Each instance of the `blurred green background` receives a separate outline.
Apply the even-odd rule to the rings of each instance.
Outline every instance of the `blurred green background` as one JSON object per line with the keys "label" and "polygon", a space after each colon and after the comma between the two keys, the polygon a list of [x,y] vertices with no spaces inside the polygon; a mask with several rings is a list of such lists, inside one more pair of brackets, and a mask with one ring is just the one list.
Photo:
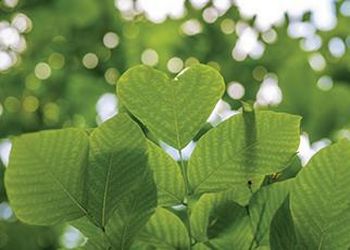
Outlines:
{"label": "blurred green background", "polygon": [[316,0],[305,1],[251,0],[134,0],[0,0],[0,217],[0,249],[66,249],[78,247],[85,240],[76,229],[65,225],[49,228],[24,225],[17,221],[8,203],[2,181],[11,146],[11,137],[23,133],[47,129],[69,127],[94,127],[118,112],[118,101],[115,94],[115,86],[119,77],[127,68],[141,63],[153,66],[174,76],[184,68],[199,62],[208,64],[220,71],[227,84],[227,91],[208,121],[215,124],[240,111],[242,100],[252,102],[258,108],[269,109],[302,115],[302,134],[299,155],[303,164],[317,151],[331,142],[346,137],[350,139],[350,1]]}

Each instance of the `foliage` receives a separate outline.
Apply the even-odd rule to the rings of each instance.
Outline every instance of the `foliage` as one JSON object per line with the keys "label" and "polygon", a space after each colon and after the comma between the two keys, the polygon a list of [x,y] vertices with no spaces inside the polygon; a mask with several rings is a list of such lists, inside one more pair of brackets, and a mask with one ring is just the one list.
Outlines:
{"label": "foliage", "polygon": [[[298,247],[304,249],[340,249],[350,246],[347,227],[343,223],[348,219],[347,188],[347,164],[350,153],[350,142],[343,141],[326,148],[316,155],[306,168],[272,184],[264,180],[295,166],[293,160],[299,144],[300,118],[294,115],[260,110],[246,110],[224,121],[201,136],[189,161],[184,160],[181,149],[194,138],[204,125],[215,104],[222,94],[223,82],[220,74],[209,66],[195,65],[181,73],[173,80],[169,80],[164,74],[149,67],[137,66],[127,71],[120,79],[118,85],[118,97],[125,106],[124,111],[92,130],[80,128],[44,131],[20,136],[15,139],[5,180],[6,189],[13,209],[20,220],[35,225],[52,225],[62,222],[70,223],[79,229],[89,240],[81,248],[88,249],[223,249],[231,248],[238,249],[268,248],[277,249],[286,244],[291,249]],[[159,147],[161,141],[177,148],[181,159],[177,162]],[[200,85],[197,93],[191,92],[192,86]],[[177,109],[180,102],[186,110]],[[192,108],[195,103],[202,103],[206,105],[195,105],[196,111]]]}
{"label": "foliage", "polygon": [[[56,179],[74,189],[70,182],[79,171],[87,174],[80,182],[85,195],[75,194],[77,199],[91,214],[69,222],[77,227],[90,239],[85,246],[93,249],[106,246],[101,225],[114,218],[109,209],[113,210],[117,200],[103,200],[104,188],[98,180],[110,176],[106,197],[117,192],[119,198],[129,196],[128,177],[138,179],[138,163],[130,164],[136,175],[130,176],[120,170],[125,166],[110,154],[122,181],[120,186],[113,184],[114,172],[99,168],[101,162],[105,163],[108,157],[97,150],[106,140],[120,145],[117,137],[132,147],[139,147],[141,142],[133,144],[128,138],[132,134],[122,132],[105,138],[102,134],[121,121],[101,123],[119,111],[118,117],[129,110],[125,116],[134,120],[147,138],[142,150],[146,150],[147,163],[145,168],[152,171],[153,180],[157,190],[157,212],[151,215],[152,225],[165,218],[174,223],[170,229],[160,231],[146,225],[147,230],[133,234],[132,230],[127,233],[135,236],[132,248],[151,249],[156,247],[144,246],[145,239],[161,239],[172,244],[184,245],[182,234],[174,238],[165,232],[177,231],[183,232],[182,222],[187,229],[190,216],[193,237],[199,241],[193,249],[224,248],[233,240],[237,243],[234,248],[254,247],[253,238],[265,249],[271,240],[271,249],[312,248],[324,226],[306,233],[314,243],[305,243],[305,238],[299,238],[305,231],[305,219],[298,219],[300,225],[295,225],[294,216],[309,216],[315,222],[331,210],[328,206],[314,218],[313,208],[300,213],[303,201],[292,202],[294,196],[305,197],[313,187],[309,186],[299,194],[289,186],[307,161],[308,156],[328,144],[350,135],[349,22],[349,1],[326,1],[335,17],[332,27],[320,28],[316,21],[327,9],[317,12],[311,9],[325,5],[322,1],[312,7],[312,2],[302,2],[312,10],[299,16],[295,13],[279,13],[281,19],[268,27],[259,27],[259,21],[267,21],[266,17],[260,15],[248,17],[242,6],[254,1],[185,0],[183,16],[170,15],[160,22],[151,22],[149,12],[140,11],[140,2],[153,2],[153,0],[59,0],[0,0],[0,249],[51,249],[74,248],[85,239],[66,224],[40,226],[21,223],[13,212],[12,203],[8,201],[7,192],[3,179],[8,166],[7,151],[17,135],[49,129],[71,128],[87,136],[90,154],[86,160],[89,166],[83,166],[68,178],[61,168],[55,169]],[[278,145],[283,153],[294,152],[283,165],[272,165],[273,174],[255,173],[246,186],[247,172],[238,165],[248,166],[246,156],[225,150],[226,147],[239,148],[236,138],[243,143],[246,137],[243,133],[236,133],[234,138],[217,140],[212,134],[226,137],[229,123],[240,129],[243,122],[256,119],[262,111],[242,113],[242,102],[248,112],[247,102],[259,108],[301,116],[302,141],[296,157],[296,151],[283,146],[271,136],[271,143]],[[199,62],[211,66],[219,71],[226,85],[221,92],[211,92],[205,102],[200,100],[198,86],[191,89],[187,86],[185,92],[189,94],[183,101],[166,91],[169,102],[178,104],[176,108],[163,106],[161,97],[148,109],[141,103],[148,88],[141,87],[136,98],[124,100],[115,96],[115,85],[123,73],[133,66],[142,63],[156,67],[158,72],[170,81],[167,75],[159,71],[175,73]],[[182,129],[179,134],[173,129],[174,120],[167,120],[167,135],[162,134],[161,124],[153,121],[160,108],[175,110],[185,126],[192,126],[192,130]],[[261,52],[238,58],[232,52],[243,40],[247,29],[254,32]],[[280,91],[282,98],[277,102],[259,102],[263,88],[272,86],[274,91]],[[268,148],[254,145],[259,163],[277,160],[270,157],[265,159]],[[45,216],[30,208],[35,202],[25,197],[20,201],[30,206],[19,211],[19,217],[29,211]],[[2,52],[9,52],[14,64],[10,69],[3,71],[4,59]],[[327,241],[333,235],[331,230],[325,232],[321,247],[341,248]],[[265,3],[254,6],[254,10],[269,8],[268,20],[280,5],[272,7]],[[116,35],[117,43],[113,48],[105,45],[105,36],[110,33]],[[83,63],[86,55],[95,55],[98,60],[94,67],[88,67]],[[180,137],[181,148],[191,141],[181,152],[184,161],[179,161],[179,155],[173,147],[178,144],[177,133]],[[37,67],[44,64],[50,70],[48,77],[38,76]],[[231,164],[218,168],[222,151],[230,164],[233,157],[239,159]],[[16,36],[2,31],[11,26],[20,36],[19,44],[15,46]],[[234,97],[233,85],[244,87],[242,96]],[[175,57],[180,65],[176,71],[170,70],[169,64]],[[243,215],[244,219],[228,216],[224,209]],[[57,190],[57,181],[47,182],[48,190]],[[213,178],[208,178],[196,188],[207,172],[213,170]],[[57,222],[65,212],[49,215]],[[71,202],[64,202],[75,219],[76,209],[70,209]],[[32,175],[34,184],[37,175],[25,170],[17,172]],[[266,112],[272,117],[285,117],[285,114]],[[216,144],[211,152],[201,144]],[[221,97],[207,122],[203,124],[216,102]],[[20,192],[31,193],[37,184]],[[183,202],[191,207],[188,217]],[[276,126],[272,134],[277,135],[282,130]],[[311,148],[305,147],[305,138],[309,139]],[[68,141],[77,149],[79,142]],[[61,167],[65,167],[55,158],[51,159]],[[234,118],[221,122],[236,113],[240,113]],[[153,115],[139,113],[142,108]],[[98,125],[103,131],[89,129]],[[243,149],[250,158],[254,153]],[[225,205],[215,203],[225,198]],[[196,153],[189,157],[189,152],[194,148]],[[299,1],[292,9],[299,10]],[[192,220],[198,216],[202,216],[196,223]],[[6,45],[6,40],[12,40],[12,45]],[[336,39],[336,54],[332,45]],[[123,224],[112,229],[117,232]],[[248,48],[253,43],[243,42]],[[302,32],[295,35],[296,27]],[[261,129],[269,134],[268,127]],[[126,160],[133,157],[123,154]],[[53,199],[47,204],[56,205]],[[258,137],[263,144],[268,141]],[[195,2],[203,2],[199,8]],[[320,182],[329,174],[323,174]],[[189,184],[183,180],[186,174]],[[66,197],[62,190],[57,193]],[[297,238],[300,244],[294,247]]]}

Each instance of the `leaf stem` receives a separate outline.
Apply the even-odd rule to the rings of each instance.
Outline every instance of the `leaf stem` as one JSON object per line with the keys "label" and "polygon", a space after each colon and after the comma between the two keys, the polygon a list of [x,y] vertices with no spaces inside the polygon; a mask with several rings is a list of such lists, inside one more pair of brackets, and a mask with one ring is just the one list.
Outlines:
{"label": "leaf stem", "polygon": [[186,167],[184,163],[183,155],[182,154],[181,149],[178,149],[178,151],[180,159],[180,165],[182,174],[184,181],[186,194],[183,203],[185,205],[186,209],[186,216],[185,221],[188,231],[189,242],[188,249],[191,250],[192,248],[192,235],[190,221],[190,211],[188,205],[188,199],[190,194],[189,185]]}
{"label": "leaf stem", "polygon": [[180,165],[182,174],[184,181],[185,186],[186,196],[189,196],[190,194],[188,179],[186,167],[184,163],[183,156],[181,150],[178,150],[179,155],[180,159]]}

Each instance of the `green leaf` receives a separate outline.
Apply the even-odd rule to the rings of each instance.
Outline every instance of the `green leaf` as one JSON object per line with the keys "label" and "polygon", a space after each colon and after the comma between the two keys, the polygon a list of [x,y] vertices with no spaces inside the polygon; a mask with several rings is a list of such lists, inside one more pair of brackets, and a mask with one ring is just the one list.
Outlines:
{"label": "green leaf", "polygon": [[210,250],[211,248],[204,243],[198,243],[191,248],[194,250]]}
{"label": "green leaf", "polygon": [[228,230],[224,233],[216,238],[210,240],[210,249],[225,249],[229,246],[234,246],[234,249],[255,249],[255,243],[253,235],[252,229],[249,222],[249,216],[245,214],[245,209],[242,208],[236,216],[238,217]]}
{"label": "green leaf", "polygon": [[[197,242],[201,242],[212,249],[224,249],[228,246],[236,245],[238,249],[247,249],[253,239],[253,233],[251,228],[248,214],[245,208],[240,206],[234,202],[235,198],[235,194],[230,191],[216,194],[204,194],[194,206],[193,206],[190,219],[192,234]],[[202,244],[201,248],[197,247],[199,249],[205,248]]]}
{"label": "green leaf", "polygon": [[135,241],[130,248],[130,250],[156,250],[156,248],[152,246],[148,245],[146,245],[142,242],[138,241]]}
{"label": "green leaf", "polygon": [[291,214],[290,210],[289,195],[284,201],[280,207],[276,212],[272,220],[270,230],[270,246],[272,250],[278,250],[282,249],[287,250],[291,250],[296,249],[297,243],[293,220]]}
{"label": "green leaf", "polygon": [[87,165],[88,151],[88,137],[84,130],[76,129],[66,129],[64,130],[55,130],[24,135],[14,139],[9,166],[6,172],[5,183],[11,205],[17,217],[21,220],[27,223],[39,225],[48,225],[75,219],[87,214],[85,192],[85,180],[84,176]]}
{"label": "green leaf", "polygon": [[350,174],[350,141],[341,141],[322,150],[316,154],[296,178],[290,195],[291,209],[299,242],[308,249],[348,249],[350,246],[350,240],[349,236],[350,228],[350,206],[348,201],[350,196],[350,188],[349,184]]}
{"label": "green leaf", "polygon": [[36,250],[53,249],[57,249],[59,245],[59,237],[61,234],[61,227],[51,227],[49,226],[41,227],[24,224],[18,221],[10,221],[1,219],[0,224],[1,246],[1,250]]}
{"label": "green leaf", "polygon": [[300,159],[296,156],[289,166],[282,171],[269,177],[268,181],[273,183],[288,180],[294,178],[299,173],[302,168],[302,164]]}
{"label": "green leaf", "polygon": [[7,201],[7,195],[5,189],[4,177],[5,173],[5,169],[6,169],[4,165],[1,160],[0,158],[0,203],[4,201]]}
{"label": "green leaf", "polygon": [[259,191],[254,194],[249,204],[250,218],[253,229],[254,230],[255,240],[259,246],[269,246],[269,242],[270,228],[271,222],[276,212],[280,207],[289,193],[289,189],[290,183],[286,181],[287,182],[278,182],[278,183],[262,187]]}
{"label": "green leaf", "polygon": [[88,174],[89,186],[89,200],[88,205],[89,211],[97,224],[104,227],[113,213],[118,203],[134,186],[138,184],[140,178],[143,178],[144,172],[147,165],[146,145],[146,141],[142,131],[135,122],[125,114],[120,114],[105,122],[93,131],[90,137],[90,149]]}
{"label": "green leaf", "polygon": [[109,248],[110,246],[109,242],[106,236],[102,230],[94,224],[92,223],[88,217],[85,216],[71,222],[69,223],[73,226],[80,230],[80,231],[84,236],[88,238],[87,242],[85,243],[83,247],[84,249],[99,250],[104,250]]}
{"label": "green leaf", "polygon": [[154,174],[155,182],[157,186],[158,194],[158,205],[167,206],[175,205],[180,204],[184,201],[185,193],[186,195],[184,181],[181,172],[180,168],[176,161],[173,159],[159,147],[152,142],[148,141],[148,159],[149,167],[153,170]]}
{"label": "green leaf", "polygon": [[113,249],[128,249],[131,245],[135,237],[151,217],[157,204],[156,187],[150,172],[146,171],[143,179],[139,181],[138,186],[133,189],[129,190],[129,194],[120,201],[113,215],[108,222],[106,226],[106,234],[111,243]]}
{"label": "green leaf", "polygon": [[143,242],[144,244],[148,244],[161,249],[187,249],[190,243],[189,241],[187,229],[180,219],[174,214],[166,209],[162,208],[158,208],[144,228],[137,237],[139,241]]}
{"label": "green leaf", "polygon": [[299,129],[300,118],[296,116],[266,111],[256,112],[258,113],[251,112],[237,115],[224,122],[217,127],[212,129],[200,139],[190,159],[188,169],[188,175],[191,188],[193,193],[198,194],[209,192],[216,192],[224,190],[231,189],[236,193],[236,201],[244,206],[247,203],[252,193],[260,187],[265,175],[280,171],[286,167],[294,156],[299,145]]}
{"label": "green leaf", "polygon": [[[193,237],[199,242],[204,242],[208,241],[209,237],[208,233],[209,225],[211,224],[211,220],[217,220],[218,215],[215,213],[222,207],[230,207],[233,211],[236,207],[236,205],[233,201],[233,192],[222,192],[224,193],[212,194],[205,194],[196,202],[192,208],[190,219],[191,226],[192,232]],[[213,214],[216,214],[214,217]]]}
{"label": "green leaf", "polygon": [[144,123],[149,130],[159,139],[172,146],[178,149],[182,148],[190,142],[204,124],[211,113],[215,105],[222,95],[224,91],[225,87],[223,79],[219,73],[211,67],[198,64],[184,70],[173,80],[169,79],[167,75],[159,71],[147,66],[137,66],[130,69],[122,75],[117,84],[117,93],[122,104],[126,106],[129,111]]}

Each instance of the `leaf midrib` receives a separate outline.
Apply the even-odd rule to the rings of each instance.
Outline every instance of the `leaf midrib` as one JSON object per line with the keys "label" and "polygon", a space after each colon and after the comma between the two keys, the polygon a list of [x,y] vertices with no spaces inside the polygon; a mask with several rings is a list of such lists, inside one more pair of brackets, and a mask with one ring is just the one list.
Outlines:
{"label": "leaf midrib", "polygon": [[[169,79],[168,83],[169,81],[170,87],[175,91],[171,91],[172,95],[172,104],[174,105],[171,105],[173,112],[174,120],[175,124],[175,128],[177,144],[177,149],[181,150],[181,143],[179,130],[178,119],[178,115],[177,110],[178,106],[177,105],[176,98],[175,98],[177,94],[177,88],[176,84],[181,84],[181,81],[180,83],[176,80],[171,80]],[[170,84],[173,83],[175,84]]]}
{"label": "leaf midrib", "polygon": [[181,203],[182,202],[182,198],[181,200],[180,198],[176,196],[177,195],[167,190],[166,187],[159,185],[156,186],[161,190],[165,192],[170,196],[174,198],[177,202]]}
{"label": "leaf midrib", "polygon": [[[225,160],[221,163],[220,163],[218,167],[213,169],[201,182],[194,187],[193,188],[195,193],[200,186],[201,185],[214,174],[224,166],[230,161],[231,161],[233,157],[234,159],[234,155],[245,152],[246,151],[252,147],[259,144],[257,143],[259,142],[255,141],[254,142],[249,145],[248,145],[245,147],[244,147],[232,152],[232,154],[230,154],[227,160]],[[257,173],[256,175],[258,175]],[[190,165],[191,167],[191,164]]]}
{"label": "leaf midrib", "polygon": [[113,155],[111,152],[109,159],[109,164],[107,172],[106,181],[105,179],[104,193],[103,198],[102,209],[101,222],[103,227],[104,227],[106,223],[105,219],[106,213],[106,206],[108,193],[110,180],[111,176],[111,172],[113,159]]}
{"label": "leaf midrib", "polygon": [[[260,140],[256,140],[252,142],[252,143],[232,152],[229,156],[227,160],[222,161],[217,168],[213,169],[202,181],[193,188],[194,192],[196,192],[199,187],[209,178],[216,172],[224,166],[227,165],[228,162],[235,158],[234,156],[238,154],[242,154],[244,153],[252,147],[261,144],[261,141],[263,141],[267,139],[268,138],[262,137],[258,139]],[[265,174],[263,174],[258,172],[256,173],[253,172],[252,174],[252,178],[254,176],[260,176]],[[280,165],[286,165],[284,164],[286,163],[282,164]],[[288,159],[287,163],[289,161]]]}
{"label": "leaf midrib", "polygon": [[[120,243],[121,249],[125,249],[125,244],[127,236],[127,232],[129,227],[130,221],[133,219],[129,217],[131,216],[128,216],[127,221],[128,222],[124,222],[125,224],[125,226],[123,228],[121,238],[121,245]],[[132,202],[132,206],[130,210],[132,212],[129,214],[132,214],[136,206],[136,198],[134,198]]]}

